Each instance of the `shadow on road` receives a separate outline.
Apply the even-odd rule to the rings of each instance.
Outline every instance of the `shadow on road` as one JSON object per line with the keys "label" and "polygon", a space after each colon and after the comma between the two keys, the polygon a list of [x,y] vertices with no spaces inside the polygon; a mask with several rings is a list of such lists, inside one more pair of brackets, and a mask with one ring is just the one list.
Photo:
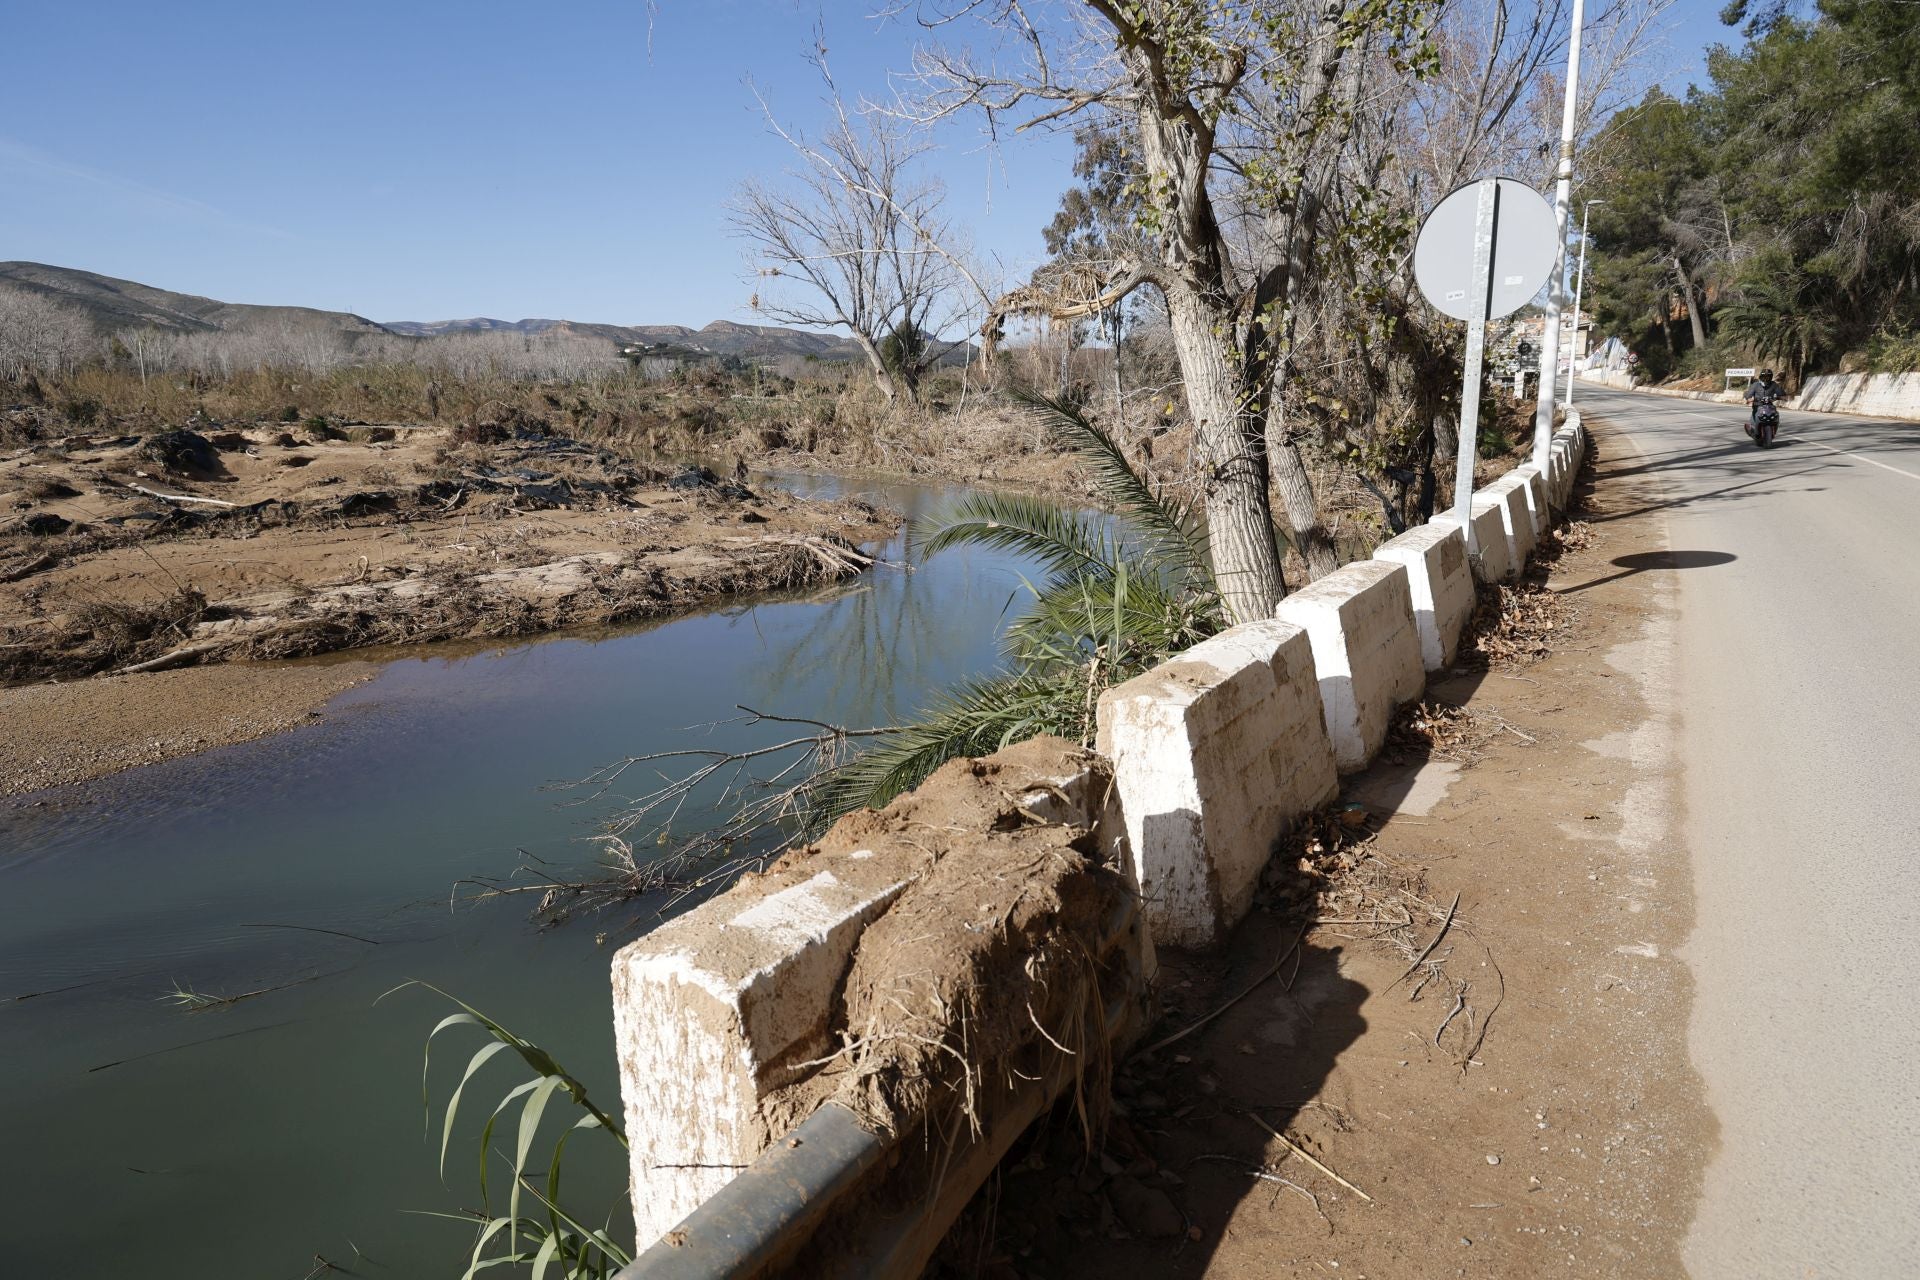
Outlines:
{"label": "shadow on road", "polygon": [[1615,558],[1610,562],[1621,571],[1559,589],[1556,594],[1565,595],[1585,590],[1644,572],[1714,567],[1735,561],[1738,557],[1729,552],[1688,550],[1663,550],[1630,554]]}

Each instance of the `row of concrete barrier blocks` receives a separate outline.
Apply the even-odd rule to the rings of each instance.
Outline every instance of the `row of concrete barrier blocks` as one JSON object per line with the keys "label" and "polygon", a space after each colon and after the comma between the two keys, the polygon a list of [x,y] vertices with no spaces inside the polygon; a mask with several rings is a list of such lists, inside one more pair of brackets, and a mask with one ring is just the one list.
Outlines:
{"label": "row of concrete barrier blocks", "polygon": [[[1475,581],[1513,580],[1566,501],[1587,442],[1576,418],[1556,435],[1546,468],[1522,467],[1476,493],[1469,530],[1447,514],[1382,544],[1374,553],[1286,597],[1272,619],[1236,626],[1103,695],[1098,706],[1098,748],[1112,774],[1077,772],[1044,777],[1016,798],[1026,810],[1094,829],[1135,882],[1152,942],[1193,947],[1215,945],[1245,915],[1276,843],[1296,820],[1334,798],[1339,774],[1362,769],[1380,749],[1396,707],[1422,693],[1427,674],[1450,666],[1475,605]],[[912,864],[861,848],[811,863],[805,876],[755,877],[619,951],[613,965],[614,1014],[632,1168],[636,1235],[642,1249],[662,1236],[798,1120],[783,1092],[825,1046],[822,1034],[859,937],[916,878]]]}
{"label": "row of concrete barrier blocks", "polygon": [[1379,546],[1371,559],[1350,564],[1283,599],[1273,619],[1237,626],[1101,696],[1096,750],[1113,764],[1116,801],[1128,858],[1155,942],[1186,947],[1215,946],[1244,917],[1275,845],[1296,820],[1334,798],[1338,775],[1363,769],[1383,746],[1395,709],[1422,694],[1428,674],[1451,666],[1477,600],[1475,582],[1515,581],[1568,499],[1587,440],[1576,416],[1553,439],[1546,467],[1520,467],[1475,493],[1468,529],[1450,511]]}

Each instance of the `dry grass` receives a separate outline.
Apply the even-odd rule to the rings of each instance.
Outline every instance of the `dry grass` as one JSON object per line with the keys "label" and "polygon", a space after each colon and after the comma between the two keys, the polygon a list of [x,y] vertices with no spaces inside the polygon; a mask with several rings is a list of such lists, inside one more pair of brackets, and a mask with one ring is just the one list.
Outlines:
{"label": "dry grass", "polygon": [[200,592],[182,587],[152,603],[86,602],[69,610],[62,633],[51,642],[19,625],[0,626],[0,685],[51,678],[88,675],[138,662],[185,641],[208,613],[208,600]]}
{"label": "dry grass", "polygon": [[1458,941],[1471,938],[1471,928],[1460,914],[1457,894],[1449,904],[1432,891],[1422,868],[1393,859],[1379,849],[1362,808],[1336,805],[1308,818],[1273,859],[1264,878],[1264,893],[1274,909],[1299,911],[1317,934],[1363,944],[1404,961],[1405,970],[1392,986],[1403,987],[1414,1002],[1433,992],[1443,1007],[1431,1040],[1463,1069],[1483,1043],[1487,1025],[1504,996],[1504,982],[1489,950],[1477,942],[1498,987],[1491,1005],[1483,1008],[1471,999],[1477,979],[1457,979],[1446,971]]}

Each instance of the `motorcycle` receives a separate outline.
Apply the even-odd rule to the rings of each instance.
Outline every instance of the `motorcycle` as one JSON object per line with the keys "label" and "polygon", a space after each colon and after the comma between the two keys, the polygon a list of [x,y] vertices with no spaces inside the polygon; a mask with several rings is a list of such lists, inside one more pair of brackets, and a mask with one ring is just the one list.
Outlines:
{"label": "motorcycle", "polygon": [[1755,442],[1757,447],[1764,449],[1770,447],[1777,433],[1779,422],[1779,411],[1771,399],[1763,398],[1757,400],[1750,422],[1746,426],[1745,431]]}

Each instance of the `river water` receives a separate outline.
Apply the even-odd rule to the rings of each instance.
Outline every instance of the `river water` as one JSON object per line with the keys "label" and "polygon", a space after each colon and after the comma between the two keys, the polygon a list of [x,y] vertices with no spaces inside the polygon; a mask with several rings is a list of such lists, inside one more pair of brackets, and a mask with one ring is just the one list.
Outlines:
{"label": "river water", "polygon": [[[449,1034],[436,1045],[433,1137],[419,1096],[422,1041],[451,1005],[418,986],[375,1000],[411,978],[433,982],[550,1050],[608,1110],[618,1110],[607,980],[610,952],[655,918],[639,910],[602,914],[541,932],[527,920],[529,900],[451,901],[456,881],[510,873],[527,855],[575,869],[594,857],[585,840],[609,804],[570,805],[546,783],[578,777],[632,752],[766,740],[767,728],[686,729],[736,717],[735,703],[853,725],[889,722],[912,711],[930,689],[993,665],[997,633],[1029,567],[996,553],[963,548],[909,573],[887,566],[826,594],[757,602],[639,627],[500,647],[411,650],[342,698],[311,728],[34,797],[0,813],[0,1273],[301,1280],[329,1262],[358,1275],[459,1275],[471,1231],[416,1212],[476,1206],[477,1122],[456,1132],[444,1185],[436,1174],[439,1106],[478,1040]],[[570,1203],[624,1212],[622,1156],[587,1133],[569,1147]],[[855,496],[921,516],[964,490],[792,475],[777,482],[804,494]],[[501,1054],[470,1087],[463,1114],[478,1115],[527,1074]],[[167,997],[177,987],[223,996],[281,987],[242,1002],[190,1013]]]}

